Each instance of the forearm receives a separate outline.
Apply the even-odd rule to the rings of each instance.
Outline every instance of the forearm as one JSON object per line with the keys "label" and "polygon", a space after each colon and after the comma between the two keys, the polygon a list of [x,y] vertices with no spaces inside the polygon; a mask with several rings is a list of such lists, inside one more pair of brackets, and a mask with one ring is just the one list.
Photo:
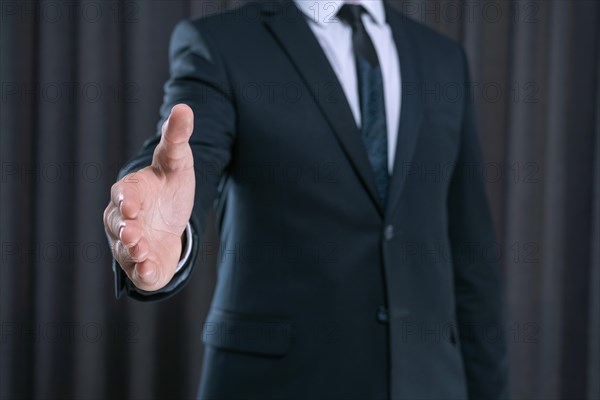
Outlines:
{"label": "forearm", "polygon": [[[170,57],[171,78],[165,85],[165,94],[158,126],[161,127],[169,115],[174,105],[184,103],[192,109],[194,117],[194,129],[188,143],[192,151],[196,184],[193,209],[189,223],[190,233],[188,245],[189,255],[186,259],[186,247],[182,246],[182,266],[165,286],[157,291],[149,292],[138,289],[127,277],[119,266],[113,261],[117,298],[124,290],[130,297],[140,300],[157,300],[169,297],[180,290],[188,280],[196,260],[201,236],[206,229],[207,217],[218,194],[218,186],[230,161],[235,132],[235,110],[230,97],[231,90],[220,59],[215,49],[203,35],[195,24],[185,21],[177,25],[171,40]],[[152,164],[154,152],[161,137],[160,133],[147,141],[141,150],[120,172],[119,179],[129,174]]]}

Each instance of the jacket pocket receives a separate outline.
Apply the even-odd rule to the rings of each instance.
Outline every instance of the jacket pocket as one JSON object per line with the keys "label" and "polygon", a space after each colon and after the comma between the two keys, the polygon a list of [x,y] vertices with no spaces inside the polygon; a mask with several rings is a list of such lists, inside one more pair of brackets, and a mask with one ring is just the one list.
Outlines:
{"label": "jacket pocket", "polygon": [[206,344],[220,349],[265,356],[282,356],[286,354],[291,341],[291,323],[285,320],[246,314],[240,314],[213,308],[209,313],[204,325],[202,341]]}

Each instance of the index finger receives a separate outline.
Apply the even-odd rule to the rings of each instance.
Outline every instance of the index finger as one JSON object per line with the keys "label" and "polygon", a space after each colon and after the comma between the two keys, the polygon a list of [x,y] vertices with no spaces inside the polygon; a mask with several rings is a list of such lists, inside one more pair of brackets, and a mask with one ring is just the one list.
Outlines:
{"label": "index finger", "polygon": [[132,219],[136,218],[139,211],[141,209],[146,190],[147,183],[141,174],[134,172],[126,176],[118,182],[114,184],[111,190],[111,200],[120,211],[124,218],[128,219]]}

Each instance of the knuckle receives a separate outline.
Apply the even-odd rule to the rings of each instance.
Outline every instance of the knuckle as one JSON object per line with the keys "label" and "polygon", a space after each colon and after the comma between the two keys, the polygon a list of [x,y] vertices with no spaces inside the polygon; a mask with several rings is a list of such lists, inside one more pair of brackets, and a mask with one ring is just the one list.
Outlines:
{"label": "knuckle", "polygon": [[118,240],[116,240],[111,247],[113,254],[113,255],[118,262],[122,265],[122,260],[123,262],[121,251],[121,242]]}
{"label": "knuckle", "polygon": [[121,195],[122,191],[122,182],[120,181],[115,183],[114,183],[111,188],[111,198],[112,202],[116,205],[118,205],[118,200]]}
{"label": "knuckle", "polygon": [[132,252],[129,246],[127,246],[123,243],[121,241],[122,255],[122,256],[125,262],[129,263],[133,263],[135,262],[135,258],[133,257]]}
{"label": "knuckle", "polygon": [[113,205],[111,205],[105,210],[103,218],[106,232],[114,236],[118,236],[119,232],[118,231],[120,227],[121,223],[120,213],[118,209]]}
{"label": "knuckle", "polygon": [[123,221],[120,213],[118,209],[115,207],[112,212],[110,218],[110,224],[112,228],[113,232],[116,236],[119,236],[120,232],[120,228],[121,229],[123,225]]}
{"label": "knuckle", "polygon": [[105,209],[103,213],[103,222],[106,230],[107,229],[109,228],[109,217],[113,206],[111,202]]}
{"label": "knuckle", "polygon": [[[118,225],[118,229],[120,230],[119,235],[120,239],[124,244],[125,245],[129,247],[132,243],[132,237],[131,228],[130,226],[124,227]],[[128,249],[129,254],[131,254],[133,250],[129,248]]]}
{"label": "knuckle", "polygon": [[116,241],[115,248],[115,257],[121,265],[122,264],[128,264],[132,261],[128,255],[128,251],[120,240]]}
{"label": "knuckle", "polygon": [[119,265],[124,266],[126,265],[124,258],[122,256],[120,249],[120,241],[115,241],[111,247],[111,250],[115,259],[119,264]]}
{"label": "knuckle", "polygon": [[111,193],[112,195],[116,195],[119,191],[121,185],[121,181],[116,181],[111,187]]}
{"label": "knuckle", "polygon": [[135,243],[131,242],[128,246],[128,252],[129,256],[133,261],[138,262],[140,261],[140,255],[142,254],[142,250],[140,247],[138,243]]}

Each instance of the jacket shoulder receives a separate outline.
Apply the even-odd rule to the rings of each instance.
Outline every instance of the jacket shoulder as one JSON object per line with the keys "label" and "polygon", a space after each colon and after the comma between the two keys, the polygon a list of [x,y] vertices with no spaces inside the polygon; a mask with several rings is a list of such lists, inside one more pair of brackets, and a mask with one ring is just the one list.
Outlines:
{"label": "jacket shoulder", "polygon": [[459,42],[439,32],[425,24],[389,6],[386,10],[391,13],[391,20],[400,23],[408,30],[419,39],[427,41],[441,46],[452,47],[460,46]]}
{"label": "jacket shoulder", "polygon": [[240,27],[255,23],[261,21],[261,15],[264,5],[258,2],[249,2],[242,6],[219,12],[206,16],[192,18],[187,20],[191,25],[198,29],[202,29],[202,28],[211,30],[216,29],[222,34]]}
{"label": "jacket shoulder", "polygon": [[455,40],[416,20],[398,11],[387,7],[390,14],[389,23],[398,24],[400,29],[410,37],[421,57],[425,62],[424,66],[431,68],[452,71],[463,76],[467,67],[465,53],[462,44]]}

